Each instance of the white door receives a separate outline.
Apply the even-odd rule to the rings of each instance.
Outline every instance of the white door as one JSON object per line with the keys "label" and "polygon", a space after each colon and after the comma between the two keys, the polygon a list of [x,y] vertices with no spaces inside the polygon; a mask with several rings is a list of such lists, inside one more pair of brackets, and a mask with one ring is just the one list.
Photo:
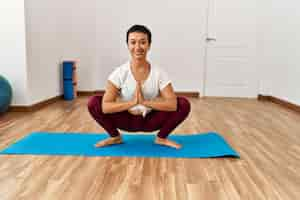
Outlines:
{"label": "white door", "polygon": [[258,71],[256,68],[255,60],[256,40],[256,8],[255,1],[251,0],[230,0],[226,1],[222,0],[209,0],[208,15],[208,20],[206,48],[206,61],[204,73],[204,96],[244,97],[256,97],[258,93]]}

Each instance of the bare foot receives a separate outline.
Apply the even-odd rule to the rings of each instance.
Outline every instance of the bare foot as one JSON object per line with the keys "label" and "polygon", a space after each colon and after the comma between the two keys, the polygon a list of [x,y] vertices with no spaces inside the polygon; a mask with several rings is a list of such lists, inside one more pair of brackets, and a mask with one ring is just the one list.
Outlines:
{"label": "bare foot", "polygon": [[156,137],[155,143],[161,145],[163,145],[171,147],[178,149],[182,148],[181,147],[181,145],[176,143],[175,142],[168,139],[167,139]]}
{"label": "bare foot", "polygon": [[99,141],[98,143],[93,146],[97,147],[102,147],[115,144],[119,144],[122,143],[122,139],[121,136],[116,136],[118,137],[111,137],[107,139]]}

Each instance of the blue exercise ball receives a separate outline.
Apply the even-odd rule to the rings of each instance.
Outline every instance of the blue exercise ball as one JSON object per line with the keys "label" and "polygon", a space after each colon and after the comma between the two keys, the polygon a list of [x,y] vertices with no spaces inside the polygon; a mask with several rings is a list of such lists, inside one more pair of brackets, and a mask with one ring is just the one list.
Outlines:
{"label": "blue exercise ball", "polygon": [[10,84],[4,77],[0,75],[0,114],[3,113],[8,110],[9,107],[11,103],[12,97],[12,89]]}

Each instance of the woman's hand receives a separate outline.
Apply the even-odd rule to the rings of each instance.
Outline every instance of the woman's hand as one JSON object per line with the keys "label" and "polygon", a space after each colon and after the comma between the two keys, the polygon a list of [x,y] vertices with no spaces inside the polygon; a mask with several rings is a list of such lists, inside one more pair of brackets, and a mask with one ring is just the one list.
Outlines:
{"label": "woman's hand", "polygon": [[144,100],[144,98],[142,92],[142,86],[141,82],[137,82],[136,93],[138,100],[138,104],[143,104]]}
{"label": "woman's hand", "polygon": [[142,95],[141,83],[139,82],[137,82],[135,91],[134,96],[132,100],[134,103],[134,105],[141,104],[142,104],[142,103],[144,100],[143,93]]}
{"label": "woman's hand", "polygon": [[[132,106],[135,106],[139,104],[143,104],[141,103],[145,101],[144,100],[142,93],[141,84],[142,83],[138,82],[136,83],[136,87],[133,98],[131,101],[132,101],[134,105]],[[127,111],[134,115],[140,115],[142,114],[141,110],[137,109],[133,110],[129,110]]]}
{"label": "woman's hand", "polygon": [[135,106],[136,105],[137,105],[139,101],[139,100],[138,96],[139,98],[138,85],[136,85],[136,89],[134,93],[133,99],[132,100]]}

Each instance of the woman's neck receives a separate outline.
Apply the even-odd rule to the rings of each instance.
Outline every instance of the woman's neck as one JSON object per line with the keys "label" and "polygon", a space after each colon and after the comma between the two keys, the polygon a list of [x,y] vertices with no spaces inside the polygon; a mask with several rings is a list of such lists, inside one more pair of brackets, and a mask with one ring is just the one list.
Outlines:
{"label": "woman's neck", "polygon": [[148,63],[146,59],[141,60],[137,60],[133,59],[130,61],[131,66],[135,69],[145,68],[148,67],[149,64]]}

